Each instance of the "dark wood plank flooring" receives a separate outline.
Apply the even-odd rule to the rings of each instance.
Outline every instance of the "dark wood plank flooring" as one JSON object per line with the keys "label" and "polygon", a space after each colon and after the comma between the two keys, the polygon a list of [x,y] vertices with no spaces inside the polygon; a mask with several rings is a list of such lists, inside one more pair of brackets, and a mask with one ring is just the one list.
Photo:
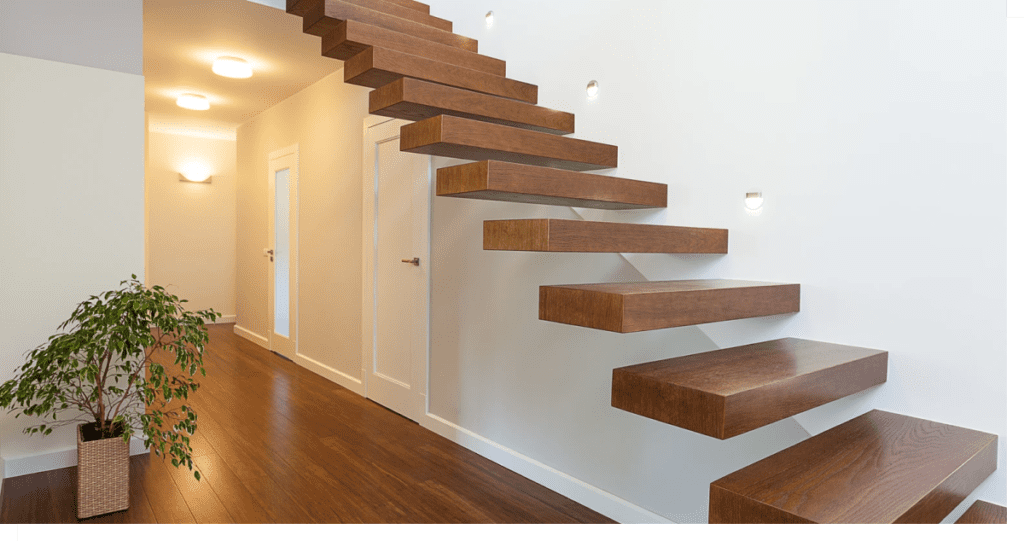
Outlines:
{"label": "dark wood plank flooring", "polygon": [[[201,483],[153,454],[131,457],[130,510],[81,521],[96,523],[611,523],[609,519],[466,449],[394,413],[233,334],[231,325],[213,325],[206,360],[208,375],[191,401],[198,414],[200,427],[192,441],[195,462],[204,477]],[[74,523],[75,519],[75,467],[5,479],[0,523]]]}

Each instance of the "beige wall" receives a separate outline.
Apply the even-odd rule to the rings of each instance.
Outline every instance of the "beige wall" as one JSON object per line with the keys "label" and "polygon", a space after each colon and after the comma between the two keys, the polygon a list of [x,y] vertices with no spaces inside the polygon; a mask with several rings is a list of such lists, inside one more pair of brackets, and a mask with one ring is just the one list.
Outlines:
{"label": "beige wall", "polygon": [[367,89],[345,84],[340,70],[256,117],[237,130],[238,155],[237,326],[260,339],[269,335],[268,299],[269,261],[263,254],[268,245],[268,154],[297,143],[299,148],[298,219],[298,350],[301,364],[317,363],[317,371],[330,377],[341,374],[360,379],[361,263],[361,191],[362,123],[367,114]]}
{"label": "beige wall", "polygon": [[[147,191],[147,257],[148,267],[147,284],[167,287],[170,292],[189,301],[185,308],[192,310],[212,308],[230,320],[235,314],[236,145],[235,141],[201,136],[165,133],[150,129],[148,136],[148,155],[146,171]],[[192,164],[209,170],[213,177],[212,183],[192,183],[179,181],[179,173]]]}

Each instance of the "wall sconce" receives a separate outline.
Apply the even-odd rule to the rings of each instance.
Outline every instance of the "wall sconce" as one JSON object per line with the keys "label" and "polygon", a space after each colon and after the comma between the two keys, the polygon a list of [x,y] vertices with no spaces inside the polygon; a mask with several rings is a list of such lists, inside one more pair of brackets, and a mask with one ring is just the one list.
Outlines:
{"label": "wall sconce", "polygon": [[179,173],[179,181],[193,183],[212,183],[212,176],[207,176],[204,178],[200,176],[199,177],[191,178],[183,174]]}
{"label": "wall sconce", "polygon": [[494,23],[494,13],[493,11],[489,11],[485,16],[485,24],[487,28],[492,28],[492,27]]}
{"label": "wall sconce", "polygon": [[199,163],[188,163],[190,164],[185,164],[179,174],[179,181],[194,183],[212,183],[212,176],[208,167]]}
{"label": "wall sconce", "polygon": [[586,93],[589,98],[595,98],[599,93],[599,83],[595,80],[591,80],[588,84],[586,88]]}
{"label": "wall sconce", "polygon": [[753,211],[758,210],[762,207],[763,203],[763,197],[761,192],[748,192],[746,195],[745,204],[746,208]]}

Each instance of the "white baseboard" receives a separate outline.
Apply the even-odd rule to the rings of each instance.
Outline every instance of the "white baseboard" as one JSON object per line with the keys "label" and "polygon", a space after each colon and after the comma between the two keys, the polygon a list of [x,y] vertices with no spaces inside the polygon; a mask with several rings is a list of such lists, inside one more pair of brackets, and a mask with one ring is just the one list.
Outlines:
{"label": "white baseboard", "polygon": [[422,426],[492,461],[501,465],[620,523],[627,524],[673,524],[673,521],[635,505],[614,495],[566,474],[432,414],[427,413]]}
{"label": "white baseboard", "polygon": [[363,385],[362,381],[330,367],[301,354],[297,354],[295,362],[299,365],[361,396],[364,396]]}
{"label": "white baseboard", "polygon": [[233,328],[235,334],[240,336],[266,349],[269,349],[269,340],[265,337],[255,333],[236,324]]}
{"label": "white baseboard", "polygon": [[[52,452],[13,458],[9,457],[0,461],[3,465],[3,478],[14,477],[69,467],[77,465],[77,448],[73,447]],[[143,439],[132,438],[129,448],[130,455],[145,454],[149,452],[145,447]]]}
{"label": "white baseboard", "polygon": [[214,323],[217,324],[221,324],[236,323],[237,319],[237,315],[229,315],[227,316],[223,316],[217,319]]}

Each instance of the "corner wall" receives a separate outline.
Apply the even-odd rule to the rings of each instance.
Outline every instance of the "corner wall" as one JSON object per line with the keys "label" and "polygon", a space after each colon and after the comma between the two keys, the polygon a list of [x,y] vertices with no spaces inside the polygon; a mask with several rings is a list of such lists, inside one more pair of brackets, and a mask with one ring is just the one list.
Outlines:
{"label": "corner wall", "polygon": [[299,143],[298,220],[298,363],[332,380],[351,387],[361,376],[361,287],[362,123],[367,114],[367,89],[345,84],[341,69],[264,112],[237,130],[238,163],[237,214],[237,332],[257,342],[269,336],[270,322],[268,311],[269,261],[263,254],[268,245],[268,157],[271,152]]}
{"label": "corner wall", "polygon": [[[572,497],[635,521],[625,502],[677,522],[705,522],[709,482],[806,437],[801,425],[814,434],[875,408],[999,434],[999,468],[970,498],[1006,503],[1006,108],[1005,3],[995,0],[812,1],[694,0],[627,2],[493,0],[486,5],[456,0],[432,0],[432,14],[454,21],[457,33],[480,39],[480,53],[508,60],[508,77],[540,85],[540,104],[577,113],[577,137],[620,145],[620,168],[608,174],[670,184],[668,210],[582,213],[586,219],[729,228],[731,243],[727,257],[627,255],[628,260],[650,279],[731,278],[802,283],[801,314],[623,336],[537,321],[537,289],[539,285],[643,279],[616,255],[486,253],[481,250],[482,220],[532,217],[575,218],[568,209],[442,198],[434,199],[430,410],[464,442],[533,464],[534,478],[555,488],[562,473],[587,486]],[[723,443],[609,407],[612,368],[786,336],[886,349],[890,352],[889,383]],[[742,204],[746,191],[763,191],[766,203],[759,214],[748,213]],[[601,82],[600,96],[589,101],[583,90],[591,79]],[[484,28],[484,13],[495,11],[494,27]]]}

